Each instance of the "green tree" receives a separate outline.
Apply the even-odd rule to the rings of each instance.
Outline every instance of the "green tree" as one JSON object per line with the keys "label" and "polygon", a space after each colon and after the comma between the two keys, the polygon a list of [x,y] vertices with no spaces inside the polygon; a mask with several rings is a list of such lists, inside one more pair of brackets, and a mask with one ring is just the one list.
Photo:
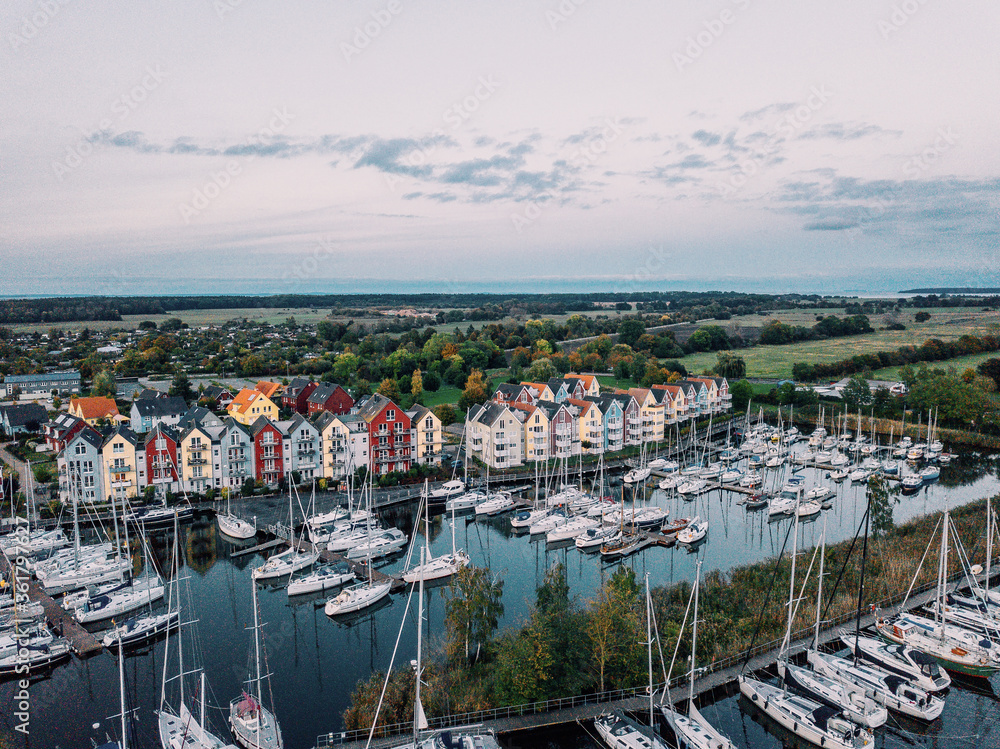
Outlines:
{"label": "green tree", "polygon": [[186,372],[179,367],[174,377],[169,391],[169,395],[183,398],[185,402],[189,402],[193,399],[194,395],[190,381]]}
{"label": "green tree", "polygon": [[621,565],[590,602],[585,630],[591,644],[590,662],[595,672],[599,691],[632,686],[640,681],[643,673],[643,649],[640,643],[644,634],[641,619],[639,588],[633,570]]}
{"label": "green tree", "polygon": [[734,409],[746,409],[753,396],[753,387],[746,379],[742,379],[730,386],[730,392],[732,399]]}
{"label": "green tree", "polygon": [[454,575],[449,585],[448,598],[445,607],[445,620],[448,642],[447,651],[452,662],[461,663],[468,661],[472,644],[476,645],[477,658],[484,646],[488,647],[505,609],[502,601],[504,582],[500,577],[492,577],[489,569],[470,566],[465,566]]}
{"label": "green tree", "polygon": [[983,362],[978,366],[977,370],[980,374],[993,380],[997,388],[1000,389],[1000,358],[992,358]]}
{"label": "green tree", "polygon": [[914,316],[914,320],[919,323],[928,321],[931,317],[930,313],[923,311],[918,311]]}
{"label": "green tree", "polygon": [[893,505],[899,501],[898,497],[894,499],[887,480],[879,473],[874,473],[868,482],[866,492],[870,505],[871,535],[875,538],[881,538],[894,527],[893,512]]}
{"label": "green tree", "polygon": [[95,375],[92,383],[91,394],[95,396],[107,397],[112,399],[116,396],[117,390],[116,382],[114,374],[111,369],[103,369]]}
{"label": "green tree", "polygon": [[437,406],[434,410],[434,412],[441,421],[443,427],[447,426],[454,423],[456,419],[456,415],[454,407],[450,404],[444,403]]}
{"label": "green tree", "polygon": [[734,353],[727,351],[719,351],[717,355],[717,361],[714,370],[717,375],[729,379],[743,379],[746,375],[746,365],[744,359],[740,356]]}
{"label": "green tree", "polygon": [[634,318],[627,318],[620,323],[617,330],[618,336],[618,342],[634,348],[639,339],[645,332],[645,325],[640,319]]}
{"label": "green tree", "polygon": [[556,370],[550,358],[542,357],[535,360],[528,369],[526,373],[526,378],[532,382],[546,382],[551,378],[556,376]]}
{"label": "green tree", "polygon": [[859,374],[850,378],[842,393],[842,397],[845,404],[849,410],[855,411],[860,408],[864,408],[870,405],[872,401],[872,393],[866,378]]}

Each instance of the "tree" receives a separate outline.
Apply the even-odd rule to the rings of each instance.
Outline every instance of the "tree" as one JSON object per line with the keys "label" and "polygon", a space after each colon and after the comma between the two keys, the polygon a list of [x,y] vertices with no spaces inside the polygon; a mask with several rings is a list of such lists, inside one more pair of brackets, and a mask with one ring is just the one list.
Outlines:
{"label": "tree", "polygon": [[464,390],[458,404],[462,410],[468,410],[471,406],[483,403],[489,399],[490,395],[488,382],[484,380],[482,371],[478,369],[473,369],[466,382]]}
{"label": "tree", "polygon": [[436,373],[432,371],[428,371],[422,375],[423,381],[422,380],[423,389],[429,392],[435,392],[441,387],[441,377]]}
{"label": "tree", "polygon": [[194,396],[190,381],[186,373],[183,369],[179,368],[173,379],[171,386],[168,392],[169,396],[177,396],[183,398],[186,403],[191,401]]}
{"label": "tree", "polygon": [[449,657],[455,662],[468,662],[471,645],[475,642],[477,658],[484,645],[488,646],[504,611],[502,600],[504,581],[498,577],[492,577],[489,569],[469,565],[462,568],[453,577],[449,585],[448,598],[445,607],[445,623],[447,630]]}
{"label": "tree", "polygon": [[116,395],[117,391],[116,381],[112,369],[103,369],[95,375],[92,383],[91,394],[94,396],[108,397],[113,399]]}
{"label": "tree", "polygon": [[726,351],[719,351],[717,355],[717,360],[714,370],[717,375],[729,379],[743,379],[746,375],[746,365],[744,359],[739,355]]}
{"label": "tree", "polygon": [[634,571],[621,565],[611,578],[604,584],[590,603],[585,630],[592,644],[591,663],[596,672],[599,691],[604,691],[609,688],[623,688],[637,683],[643,674],[643,649],[640,643],[644,634],[640,613],[639,590]]}
{"label": "tree", "polygon": [[753,387],[745,378],[730,386],[730,392],[732,399],[734,409],[746,409],[754,395]]}
{"label": "tree", "polygon": [[645,333],[645,325],[640,319],[634,318],[629,318],[622,321],[618,327],[618,342],[634,348],[640,337]]}
{"label": "tree", "polygon": [[395,379],[387,378],[382,380],[377,390],[378,393],[391,400],[397,403],[400,399],[400,391],[398,382]]}
{"label": "tree", "polygon": [[437,406],[434,410],[434,412],[441,421],[443,428],[454,423],[456,419],[456,415],[454,407],[450,404],[445,403]]}
{"label": "tree", "polygon": [[542,357],[533,361],[526,374],[529,381],[534,382],[545,382],[556,375],[556,370],[550,358]]}
{"label": "tree", "polygon": [[418,369],[413,372],[410,379],[411,383],[411,393],[414,403],[418,403],[422,397],[423,391],[423,380],[421,371]]}
{"label": "tree", "polygon": [[868,406],[872,401],[872,393],[867,381],[861,374],[851,377],[844,389],[842,394],[843,400],[848,409],[853,411]]}
{"label": "tree", "polygon": [[993,380],[997,388],[1000,389],[1000,358],[992,358],[983,362],[978,366],[977,370],[980,374]]}
{"label": "tree", "polygon": [[866,493],[870,503],[871,535],[876,539],[882,537],[894,527],[893,514],[893,505],[899,498],[893,499],[888,483],[882,474],[876,473],[870,477],[867,486]]}
{"label": "tree", "polygon": [[931,317],[930,313],[923,311],[918,311],[914,316],[914,320],[919,323],[928,321]]}

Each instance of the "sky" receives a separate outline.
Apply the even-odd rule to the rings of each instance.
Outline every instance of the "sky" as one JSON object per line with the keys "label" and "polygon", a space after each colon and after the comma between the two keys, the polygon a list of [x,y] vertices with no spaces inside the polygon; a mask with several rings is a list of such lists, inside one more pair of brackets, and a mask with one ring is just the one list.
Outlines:
{"label": "sky", "polygon": [[276,292],[715,289],[824,292],[883,292],[918,286],[1000,286],[998,238],[1000,67],[1000,6],[990,2],[902,0],[652,2],[648,0],[358,1],[173,0],[168,3],[113,3],[96,0],[7,0],[0,9],[0,295]]}

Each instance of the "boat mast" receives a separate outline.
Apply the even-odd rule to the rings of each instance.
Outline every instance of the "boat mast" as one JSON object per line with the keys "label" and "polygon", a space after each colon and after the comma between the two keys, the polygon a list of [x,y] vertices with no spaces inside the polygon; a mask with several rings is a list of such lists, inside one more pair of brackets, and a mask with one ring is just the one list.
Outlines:
{"label": "boat mast", "polygon": [[816,619],[814,633],[814,649],[818,650],[819,646],[819,636],[822,601],[822,596],[825,554],[825,547],[827,524],[827,517],[825,513],[823,517],[824,520],[822,538],[821,536],[821,547],[818,583],[817,602]]}
{"label": "boat mast", "polygon": [[[255,679],[257,710],[256,732],[257,736],[257,745],[261,746],[260,737],[261,722],[263,717],[261,683],[260,662],[260,645],[259,632],[260,626],[259,622],[257,588],[256,581],[251,579],[252,591],[252,601],[254,617],[254,635],[256,678]],[[201,724],[204,728],[204,719]],[[203,706],[204,704],[204,693],[203,695]]]}
{"label": "boat mast", "polygon": [[118,662],[120,694],[121,718],[121,749],[127,749],[127,730],[124,673],[124,651],[122,641],[122,629],[118,627]]}
{"label": "boat mast", "polygon": [[[861,612],[863,602],[869,528],[870,522],[871,500],[870,490],[867,494],[867,505],[865,517],[865,534],[863,543],[861,575],[860,579],[856,617],[855,644],[853,651],[854,653],[854,662],[857,666],[859,658],[859,640],[860,634]],[[825,526],[824,528],[824,544],[825,542]]]}
{"label": "boat mast", "polygon": [[421,691],[421,674],[422,652],[421,646],[422,634],[424,583],[423,565],[425,561],[425,550],[421,548],[421,573],[419,578],[418,599],[417,642],[417,653],[415,675],[415,691],[413,733],[413,747],[417,749],[421,719],[423,712],[420,695]]}
{"label": "boat mast", "polygon": [[987,529],[986,552],[986,565],[985,567],[986,573],[983,600],[988,600],[988,592],[990,587],[993,532],[993,514],[991,506],[991,499],[988,495],[987,500]]}
{"label": "boat mast", "polygon": [[647,570],[645,578],[646,612],[648,656],[649,699],[649,715],[650,727],[654,726],[654,692],[652,688],[652,647],[651,600],[649,586],[649,574]]}
{"label": "boat mast", "polygon": [[689,713],[690,711],[690,705],[693,704],[694,690],[694,685],[696,670],[697,621],[698,619],[698,601],[700,582],[700,571],[702,562],[699,558],[696,568],[696,577],[694,587],[694,610],[691,661],[689,688]]}
{"label": "boat mast", "polygon": [[[798,502],[796,502],[794,514],[793,539],[793,544],[791,564],[790,583],[788,601],[788,611],[786,632],[782,644],[781,655],[787,667],[788,661],[788,651],[790,644],[790,638],[792,626],[793,611],[792,604],[794,592],[796,564],[799,517],[798,508]],[[783,683],[783,690],[787,692],[787,681]]]}

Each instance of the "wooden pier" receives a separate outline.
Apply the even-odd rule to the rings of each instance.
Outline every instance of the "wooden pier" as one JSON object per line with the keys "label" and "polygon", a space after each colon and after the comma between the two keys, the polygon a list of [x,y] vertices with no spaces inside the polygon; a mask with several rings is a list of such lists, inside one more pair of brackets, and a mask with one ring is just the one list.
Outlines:
{"label": "wooden pier", "polygon": [[[99,639],[79,624],[73,616],[59,605],[51,596],[47,595],[36,580],[28,580],[28,597],[31,602],[39,603],[42,607],[50,628],[55,633],[64,637],[69,641],[74,652],[81,657],[85,657],[103,650],[103,645]],[[10,562],[4,554],[0,554],[0,572],[7,576],[11,569]]]}

